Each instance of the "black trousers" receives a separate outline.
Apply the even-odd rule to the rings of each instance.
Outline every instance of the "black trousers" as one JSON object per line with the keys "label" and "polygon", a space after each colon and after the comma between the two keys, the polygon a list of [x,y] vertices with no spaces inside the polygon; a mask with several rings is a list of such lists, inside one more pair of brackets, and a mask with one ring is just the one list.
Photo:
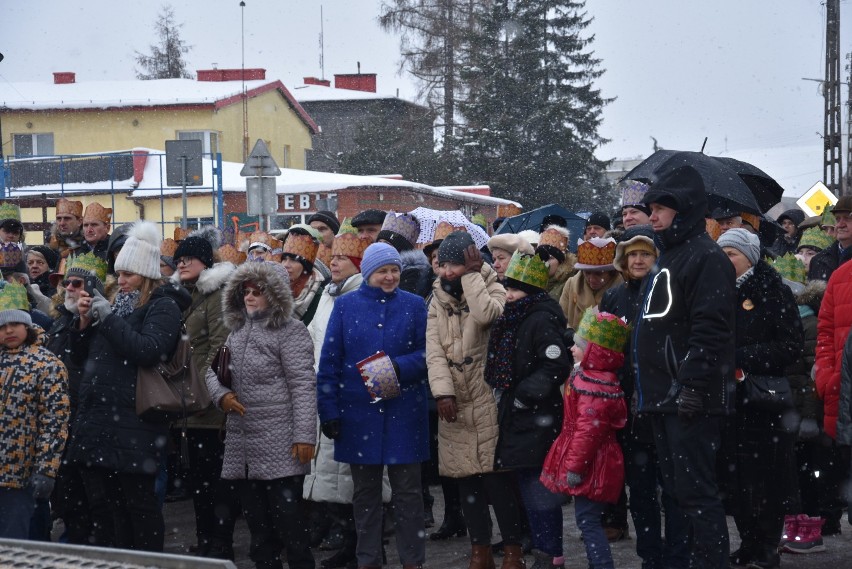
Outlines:
{"label": "black trousers", "polygon": [[196,524],[196,534],[199,545],[214,542],[223,546],[230,546],[233,541],[233,533],[240,506],[239,495],[229,482],[220,478],[224,454],[224,442],[220,441],[218,429],[190,428],[187,432],[189,461],[188,478],[192,495]]}
{"label": "black trousers", "polygon": [[96,467],[87,467],[80,470],[89,506],[94,542],[98,546],[162,552],[164,543],[164,522],[159,503],[154,491],[155,475],[122,473]]}
{"label": "black trousers", "polygon": [[488,507],[489,499],[494,511],[504,544],[521,545],[524,525],[523,520],[522,505],[517,496],[513,472],[502,471],[471,476],[458,479],[458,483],[461,506],[473,545],[490,545],[490,515]]}
{"label": "black trousers", "polygon": [[270,480],[241,480],[238,484],[244,515],[251,534],[250,557],[258,568],[277,569],[283,567],[279,557],[282,547],[286,550],[289,569],[314,569],[315,563],[310,548],[310,526],[306,522],[307,517],[302,499],[302,492],[304,476],[294,476]]}
{"label": "black trousers", "polygon": [[80,468],[76,466],[63,461],[58,472],[54,494],[54,514],[63,520],[65,527],[65,536],[68,543],[78,545],[90,545],[92,537],[92,524],[86,492]]}

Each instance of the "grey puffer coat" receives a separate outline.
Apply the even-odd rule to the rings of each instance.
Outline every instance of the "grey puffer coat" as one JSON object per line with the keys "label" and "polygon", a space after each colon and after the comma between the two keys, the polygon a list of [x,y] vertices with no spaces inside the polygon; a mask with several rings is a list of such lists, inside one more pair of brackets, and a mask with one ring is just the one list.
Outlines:
{"label": "grey puffer coat", "polygon": [[[256,262],[243,264],[231,276],[224,290],[223,305],[225,324],[231,331],[226,342],[232,353],[232,390],[221,385],[211,369],[205,379],[212,399],[220,409],[222,397],[233,390],[246,409],[244,417],[232,412],[227,418],[223,479],[251,479],[268,480],[307,474],[309,464],[301,464],[291,455],[293,443],[316,444],[316,381],[311,338],[304,324],[292,318],[293,300],[285,270],[278,263]],[[251,316],[245,312],[241,285],[250,280],[257,284],[269,302],[269,309]]]}

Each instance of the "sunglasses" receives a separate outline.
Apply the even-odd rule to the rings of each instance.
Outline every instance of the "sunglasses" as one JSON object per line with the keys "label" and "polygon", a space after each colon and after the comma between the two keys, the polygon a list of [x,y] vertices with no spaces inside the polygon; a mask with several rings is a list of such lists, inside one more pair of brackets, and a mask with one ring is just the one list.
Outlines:
{"label": "sunglasses", "polygon": [[243,291],[243,295],[246,296],[260,297],[263,293],[259,289],[253,288],[244,288]]}
{"label": "sunglasses", "polygon": [[84,286],[84,281],[81,279],[66,279],[60,282],[66,288],[78,288]]}

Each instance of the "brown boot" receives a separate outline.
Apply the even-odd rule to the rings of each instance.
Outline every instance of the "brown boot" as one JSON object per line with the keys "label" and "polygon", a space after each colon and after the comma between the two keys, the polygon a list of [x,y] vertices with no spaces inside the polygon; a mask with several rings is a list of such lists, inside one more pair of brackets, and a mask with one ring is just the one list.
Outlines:
{"label": "brown boot", "polygon": [[471,557],[468,569],[496,569],[496,568],[490,544],[484,545],[472,545],[472,550]]}
{"label": "brown boot", "polygon": [[500,569],[526,569],[523,551],[521,544],[514,544],[512,545],[504,544],[504,558]]}

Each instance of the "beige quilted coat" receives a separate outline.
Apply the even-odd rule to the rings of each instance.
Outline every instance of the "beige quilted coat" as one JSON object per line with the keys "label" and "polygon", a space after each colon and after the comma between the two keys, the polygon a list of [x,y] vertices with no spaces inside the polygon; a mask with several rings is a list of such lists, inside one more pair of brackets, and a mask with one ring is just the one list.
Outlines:
{"label": "beige quilted coat", "polygon": [[440,280],[436,280],[433,288],[434,294],[429,307],[427,326],[427,360],[430,388],[435,397],[455,395],[458,408],[457,422],[453,423],[439,421],[439,470],[441,475],[459,478],[492,471],[498,433],[496,404],[491,389],[483,380],[490,328],[502,312],[505,302],[505,290],[497,280],[496,272],[485,263],[479,274],[467,274],[461,277],[464,294],[460,302],[441,289]]}

